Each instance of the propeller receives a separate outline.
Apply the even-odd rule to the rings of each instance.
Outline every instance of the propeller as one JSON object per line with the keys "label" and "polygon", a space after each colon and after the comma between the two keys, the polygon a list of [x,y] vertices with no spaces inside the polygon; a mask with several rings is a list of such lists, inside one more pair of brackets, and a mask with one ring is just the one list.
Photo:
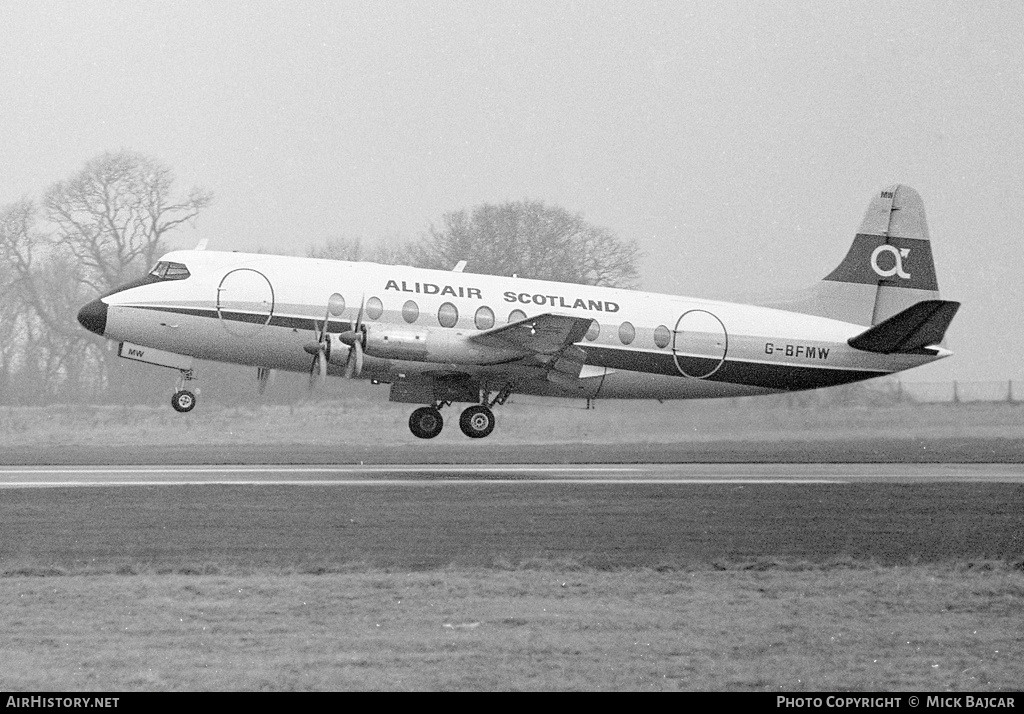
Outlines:
{"label": "propeller", "polygon": [[350,379],[360,375],[363,364],[363,353],[365,342],[365,332],[362,325],[362,321],[365,304],[365,296],[364,294],[354,328],[339,335],[339,340],[350,348],[345,367],[345,376]]}
{"label": "propeller", "polygon": [[319,380],[320,387],[325,383],[327,375],[327,367],[330,355],[330,342],[328,334],[329,320],[332,315],[337,316],[344,310],[345,304],[344,298],[339,293],[334,293],[329,297],[327,309],[322,325],[317,321],[313,320],[313,331],[316,338],[315,342],[306,343],[302,348],[313,357],[310,368],[309,388],[312,392]]}

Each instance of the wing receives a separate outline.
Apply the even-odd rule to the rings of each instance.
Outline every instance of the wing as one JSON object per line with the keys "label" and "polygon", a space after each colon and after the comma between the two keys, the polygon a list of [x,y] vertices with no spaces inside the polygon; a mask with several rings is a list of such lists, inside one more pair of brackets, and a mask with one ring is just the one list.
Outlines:
{"label": "wing", "polygon": [[524,358],[524,366],[531,366],[543,369],[548,380],[561,385],[571,385],[579,376],[586,359],[586,353],[574,344],[583,338],[593,323],[592,319],[546,313],[477,334],[469,339],[482,345],[520,352]]}

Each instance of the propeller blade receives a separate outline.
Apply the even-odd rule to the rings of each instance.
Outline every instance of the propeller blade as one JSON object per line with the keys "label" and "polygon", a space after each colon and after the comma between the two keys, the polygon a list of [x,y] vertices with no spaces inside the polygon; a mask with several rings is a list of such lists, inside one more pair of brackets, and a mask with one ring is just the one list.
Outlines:
{"label": "propeller blade", "polygon": [[357,332],[359,332],[361,328],[365,304],[365,293],[362,297],[359,311],[357,315],[357,320],[354,329]]}
{"label": "propeller blade", "polygon": [[310,369],[308,383],[308,390],[311,394],[315,391],[316,383],[317,364],[319,357],[318,352],[313,358]]}
{"label": "propeller blade", "polygon": [[321,387],[325,384],[327,376],[328,361],[326,351],[320,350],[315,354],[311,363],[309,374],[309,391],[313,392],[318,385]]}
{"label": "propeller blade", "polygon": [[319,343],[323,343],[328,329],[328,324],[330,316],[330,309],[328,308],[318,339]]}
{"label": "propeller blade", "polygon": [[360,375],[363,364],[363,351],[361,341],[356,341],[351,345],[345,368],[345,377],[350,379]]}

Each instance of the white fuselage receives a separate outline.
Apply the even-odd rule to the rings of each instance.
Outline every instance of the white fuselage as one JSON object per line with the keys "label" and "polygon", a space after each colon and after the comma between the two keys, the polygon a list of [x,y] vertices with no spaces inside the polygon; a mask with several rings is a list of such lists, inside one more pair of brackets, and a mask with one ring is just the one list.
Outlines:
{"label": "white fuselage", "polygon": [[[628,290],[377,264],[211,251],[175,251],[161,259],[188,267],[188,278],[160,280],[115,291],[102,299],[108,307],[104,337],[197,358],[294,371],[310,371],[310,355],[305,348],[329,315],[329,336],[351,330],[361,312],[367,338],[361,377],[391,383],[432,375],[464,374],[496,389],[513,382],[515,392],[567,397],[664,399],[739,396],[843,384],[911,368],[944,356],[944,352],[884,355],[857,350],[846,343],[867,327],[822,317],[763,307]],[[600,328],[575,344],[587,354],[584,367],[571,384],[539,379],[510,352],[481,346],[470,339],[487,330],[530,317],[548,313],[593,319]],[[327,373],[341,376],[348,348],[334,339]]]}

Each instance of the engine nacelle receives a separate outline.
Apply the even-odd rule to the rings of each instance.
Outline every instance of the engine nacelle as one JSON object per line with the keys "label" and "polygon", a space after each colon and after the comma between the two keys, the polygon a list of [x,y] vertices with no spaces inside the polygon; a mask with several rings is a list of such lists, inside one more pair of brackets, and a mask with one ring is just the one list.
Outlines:
{"label": "engine nacelle", "polygon": [[[480,345],[469,339],[474,333],[467,333],[446,328],[405,328],[370,324],[365,326],[364,355],[386,359],[458,364],[483,364],[512,359],[522,354],[518,352]],[[332,349],[332,362],[334,354]]]}
{"label": "engine nacelle", "polygon": [[406,329],[387,326],[365,325],[364,353],[369,356],[388,359],[425,361],[428,350],[427,346],[429,335],[428,329]]}

